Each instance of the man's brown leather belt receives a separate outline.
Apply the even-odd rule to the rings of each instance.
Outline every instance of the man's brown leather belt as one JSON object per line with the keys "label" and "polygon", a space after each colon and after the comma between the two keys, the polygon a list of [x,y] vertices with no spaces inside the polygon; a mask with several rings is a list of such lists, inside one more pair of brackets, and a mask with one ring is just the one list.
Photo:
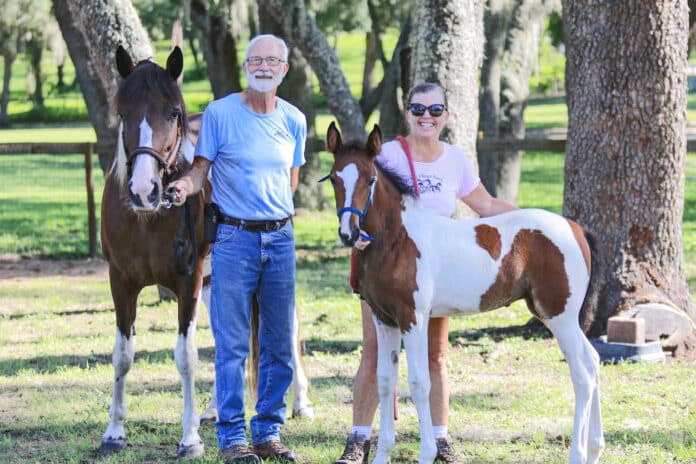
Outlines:
{"label": "man's brown leather belt", "polygon": [[292,218],[288,217],[278,220],[259,221],[257,220],[242,220],[237,218],[221,215],[219,217],[219,222],[221,223],[240,227],[248,231],[257,232],[266,232],[278,230]]}

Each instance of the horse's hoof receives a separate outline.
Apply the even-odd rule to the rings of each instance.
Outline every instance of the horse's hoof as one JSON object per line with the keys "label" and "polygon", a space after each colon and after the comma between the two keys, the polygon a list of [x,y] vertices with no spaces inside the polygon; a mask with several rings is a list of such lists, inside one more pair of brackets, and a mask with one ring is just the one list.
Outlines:
{"label": "horse's hoof", "polygon": [[212,414],[203,413],[200,417],[200,425],[206,424],[210,424],[214,425],[218,420],[217,414],[216,413]]}
{"label": "horse's hoof", "polygon": [[126,440],[123,436],[115,439],[111,438],[107,439],[103,438],[101,443],[100,450],[103,453],[117,453],[123,450],[126,446]]}
{"label": "horse's hoof", "polygon": [[178,451],[177,455],[179,459],[191,459],[199,457],[204,454],[204,445],[201,441],[200,443],[191,445],[185,445],[179,444]]}
{"label": "horse's hoof", "polygon": [[308,406],[300,409],[293,409],[292,414],[292,418],[299,418],[314,419],[315,416],[314,413],[312,406]]}

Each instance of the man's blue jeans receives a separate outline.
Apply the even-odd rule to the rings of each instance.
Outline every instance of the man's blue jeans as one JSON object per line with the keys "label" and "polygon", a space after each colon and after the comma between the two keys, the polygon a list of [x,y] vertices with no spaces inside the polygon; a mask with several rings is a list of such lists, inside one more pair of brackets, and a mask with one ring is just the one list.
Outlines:
{"label": "man's blue jeans", "polygon": [[292,380],[292,337],[294,321],[295,274],[295,253],[293,225],[289,222],[278,230],[269,232],[251,232],[235,226],[220,224],[212,251],[211,299],[210,317],[215,341],[215,368],[219,418],[216,426],[220,450],[237,444],[247,443],[244,404],[245,381],[244,370],[249,348],[250,314],[253,295],[257,295],[259,306],[259,372],[256,414],[250,421],[252,444],[259,444],[279,437],[280,429],[285,420],[286,406],[284,396]]}

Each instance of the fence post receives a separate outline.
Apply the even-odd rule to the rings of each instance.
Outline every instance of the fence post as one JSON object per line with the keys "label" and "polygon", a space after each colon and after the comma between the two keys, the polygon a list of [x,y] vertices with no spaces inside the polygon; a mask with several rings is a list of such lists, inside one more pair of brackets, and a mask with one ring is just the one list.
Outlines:
{"label": "fence post", "polygon": [[90,258],[97,258],[97,236],[96,217],[94,195],[93,168],[92,156],[93,148],[92,143],[87,143],[85,146],[84,158],[85,166],[85,174],[87,198],[88,218],[89,248],[89,254]]}

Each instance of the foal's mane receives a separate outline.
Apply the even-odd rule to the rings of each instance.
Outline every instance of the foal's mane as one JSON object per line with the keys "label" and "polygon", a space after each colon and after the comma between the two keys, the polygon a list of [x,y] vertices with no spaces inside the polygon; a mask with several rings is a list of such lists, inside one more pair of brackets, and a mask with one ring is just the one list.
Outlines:
{"label": "foal's mane", "polygon": [[374,164],[382,176],[394,186],[400,194],[415,198],[415,190],[412,182],[398,173],[384,166],[376,159]]}
{"label": "foal's mane", "polygon": [[387,182],[393,185],[400,195],[404,195],[415,198],[415,189],[410,178],[405,178],[395,171],[381,164],[378,157],[371,160],[367,152],[365,143],[358,140],[349,140],[340,148],[340,153],[346,155],[350,153],[354,154],[355,156],[368,158],[369,162],[373,162],[378,171]]}

